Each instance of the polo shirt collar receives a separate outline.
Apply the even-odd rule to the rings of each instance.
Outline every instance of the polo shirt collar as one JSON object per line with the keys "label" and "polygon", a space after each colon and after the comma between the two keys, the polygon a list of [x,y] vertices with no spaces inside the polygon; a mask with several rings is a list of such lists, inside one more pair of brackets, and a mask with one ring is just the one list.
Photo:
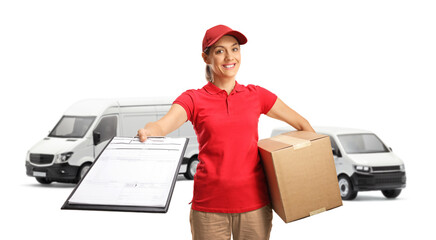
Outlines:
{"label": "polo shirt collar", "polygon": [[[226,91],[224,90],[223,90],[214,85],[212,82],[207,82],[209,83],[205,85],[204,88],[208,93],[213,95],[214,94],[218,94],[219,92]],[[235,86],[233,90],[231,91],[241,92],[245,90],[244,86],[239,84],[236,80],[235,82]]]}

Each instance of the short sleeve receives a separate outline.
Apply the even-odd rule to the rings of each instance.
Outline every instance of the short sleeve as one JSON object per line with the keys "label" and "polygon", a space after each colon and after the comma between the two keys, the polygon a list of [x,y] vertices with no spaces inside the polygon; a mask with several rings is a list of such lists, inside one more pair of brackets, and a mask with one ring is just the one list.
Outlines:
{"label": "short sleeve", "polygon": [[277,99],[277,97],[275,94],[264,88],[259,86],[256,86],[257,92],[258,93],[261,107],[261,113],[263,114],[267,114],[271,108],[272,108],[275,103]]}
{"label": "short sleeve", "polygon": [[194,114],[194,98],[193,93],[191,90],[187,90],[178,97],[176,99],[173,103],[174,104],[178,104],[184,108],[186,112],[187,116],[187,120],[191,121],[192,123],[192,119]]}

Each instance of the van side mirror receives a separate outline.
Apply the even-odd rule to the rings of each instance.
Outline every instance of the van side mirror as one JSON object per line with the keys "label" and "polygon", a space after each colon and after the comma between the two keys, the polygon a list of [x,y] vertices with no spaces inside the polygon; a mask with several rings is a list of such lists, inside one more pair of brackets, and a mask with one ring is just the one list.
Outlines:
{"label": "van side mirror", "polygon": [[332,148],[333,155],[338,157],[342,157],[341,153],[339,149]]}
{"label": "van side mirror", "polygon": [[393,152],[392,148],[390,147],[388,147],[391,153],[392,152]]}
{"label": "van side mirror", "polygon": [[96,145],[100,142],[101,138],[101,136],[100,132],[95,132],[94,130],[93,135],[93,141],[94,145]]}

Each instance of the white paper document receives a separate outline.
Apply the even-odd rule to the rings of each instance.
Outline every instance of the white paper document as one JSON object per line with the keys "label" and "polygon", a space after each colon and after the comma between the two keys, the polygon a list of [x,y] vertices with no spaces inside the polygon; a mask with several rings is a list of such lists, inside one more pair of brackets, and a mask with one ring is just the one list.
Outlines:
{"label": "white paper document", "polygon": [[150,137],[145,142],[141,142],[136,138],[131,138],[115,137],[102,153],[70,198],[68,202],[70,204],[120,205],[127,206],[139,206],[164,207],[170,194],[171,188],[180,160],[187,139],[183,138],[174,138],[162,137],[156,138]]}

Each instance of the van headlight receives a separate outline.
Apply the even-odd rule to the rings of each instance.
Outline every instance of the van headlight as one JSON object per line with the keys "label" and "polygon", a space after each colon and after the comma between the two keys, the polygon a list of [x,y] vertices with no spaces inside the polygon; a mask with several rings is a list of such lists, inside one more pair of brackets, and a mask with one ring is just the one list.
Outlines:
{"label": "van headlight", "polygon": [[57,161],[55,162],[63,163],[67,162],[69,158],[73,155],[73,152],[66,152],[68,153],[64,153],[57,155],[56,154],[56,159]]}
{"label": "van headlight", "polygon": [[404,164],[401,164],[400,167],[400,171],[405,171],[405,167]]}
{"label": "van headlight", "polygon": [[355,169],[356,171],[363,172],[370,172],[370,168],[369,166],[357,165],[356,164]]}

